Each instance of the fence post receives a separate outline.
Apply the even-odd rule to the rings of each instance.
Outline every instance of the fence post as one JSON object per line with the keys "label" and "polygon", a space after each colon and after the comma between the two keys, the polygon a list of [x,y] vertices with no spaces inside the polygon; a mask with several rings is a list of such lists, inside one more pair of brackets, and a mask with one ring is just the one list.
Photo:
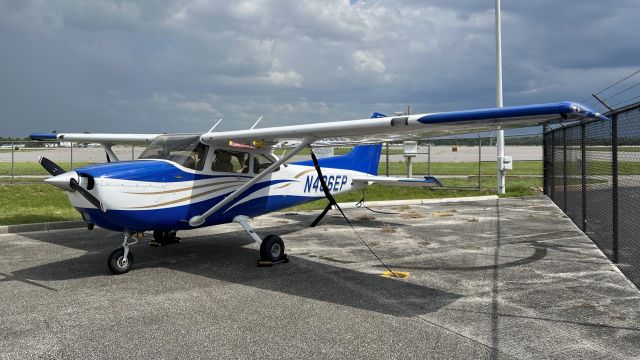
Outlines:
{"label": "fence post", "polygon": [[613,213],[612,226],[612,262],[617,264],[619,259],[618,248],[618,242],[619,230],[618,223],[619,219],[618,208],[618,115],[613,113],[611,124],[611,136],[612,158],[612,209]]}
{"label": "fence post", "polygon": [[390,170],[389,159],[389,142],[385,143],[385,152],[386,170],[386,176],[389,177]]}
{"label": "fence post", "polygon": [[482,148],[482,138],[480,137],[478,137],[479,142],[478,145],[478,191],[482,190],[481,189],[481,170],[482,158],[481,154]]}
{"label": "fence post", "polygon": [[13,138],[9,138],[11,139],[11,183],[13,184],[15,181],[15,167],[14,154],[15,148]]}
{"label": "fence post", "polygon": [[548,134],[549,128],[547,123],[544,123],[543,126],[542,136],[543,158],[543,193],[548,196],[550,196],[549,181],[548,177],[549,175],[548,166],[549,168],[548,149]]}
{"label": "fence post", "polygon": [[562,130],[563,140],[563,210],[566,214],[567,210],[567,145],[566,128],[565,126]]}
{"label": "fence post", "polygon": [[586,124],[582,123],[581,125],[581,190],[581,208],[582,212],[581,216],[582,218],[582,231],[586,233],[587,227],[587,222],[586,218],[587,214],[587,206],[586,202],[587,198],[586,175],[587,171],[586,150]]}
{"label": "fence post", "polygon": [[555,160],[555,139],[557,130],[552,130],[552,132],[550,132],[551,148],[551,161],[550,170],[551,174],[550,179],[550,191],[552,202],[553,200],[555,204],[555,165],[556,167]]}
{"label": "fence post", "polygon": [[135,149],[135,145],[132,145],[131,148],[131,160],[135,160],[134,149]]}
{"label": "fence post", "polygon": [[428,170],[428,176],[431,176],[431,144],[429,141],[428,146],[428,161],[427,168],[428,166],[427,172]]}
{"label": "fence post", "polygon": [[74,169],[73,168],[73,142],[70,142],[70,170]]}

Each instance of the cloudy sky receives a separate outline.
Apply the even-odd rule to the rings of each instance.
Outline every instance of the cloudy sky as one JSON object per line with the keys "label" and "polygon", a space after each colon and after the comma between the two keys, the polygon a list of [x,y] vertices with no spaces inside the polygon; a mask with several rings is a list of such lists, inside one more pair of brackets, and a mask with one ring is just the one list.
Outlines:
{"label": "cloudy sky", "polygon": [[[428,1],[341,0],[171,1],[0,0],[0,136],[24,136],[34,131],[151,132],[205,132],[217,118],[224,117],[222,129],[246,128],[259,116],[264,115],[263,126],[369,117],[371,111],[391,112],[405,109],[409,103],[415,113],[486,107],[495,105],[494,0]],[[640,61],[640,0],[523,1],[503,0],[503,41],[505,105],[583,99],[639,68]]]}

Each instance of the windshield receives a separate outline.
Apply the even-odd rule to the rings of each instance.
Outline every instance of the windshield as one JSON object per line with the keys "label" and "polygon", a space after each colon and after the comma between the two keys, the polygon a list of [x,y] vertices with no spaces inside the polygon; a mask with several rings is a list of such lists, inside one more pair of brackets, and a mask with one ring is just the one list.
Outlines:
{"label": "windshield", "polygon": [[173,161],[185,167],[196,170],[201,170],[203,169],[208,150],[208,146],[201,144],[199,135],[161,135],[156,138],[143,152],[138,159],[161,159]]}

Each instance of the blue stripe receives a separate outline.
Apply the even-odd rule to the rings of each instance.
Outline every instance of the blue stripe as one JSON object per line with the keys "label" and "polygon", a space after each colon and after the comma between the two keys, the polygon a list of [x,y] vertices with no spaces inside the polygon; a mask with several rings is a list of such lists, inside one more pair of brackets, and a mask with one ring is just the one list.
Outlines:
{"label": "blue stripe", "polygon": [[423,116],[418,121],[423,124],[452,122],[463,121],[484,120],[514,118],[521,118],[539,116],[549,116],[565,114],[568,115],[572,114],[589,117],[595,117],[595,112],[587,107],[578,103],[570,102],[555,103],[497,108],[436,113]]}
{"label": "blue stripe", "polygon": [[34,133],[30,135],[30,139],[35,140],[56,140],[57,138],[57,134],[51,133]]}

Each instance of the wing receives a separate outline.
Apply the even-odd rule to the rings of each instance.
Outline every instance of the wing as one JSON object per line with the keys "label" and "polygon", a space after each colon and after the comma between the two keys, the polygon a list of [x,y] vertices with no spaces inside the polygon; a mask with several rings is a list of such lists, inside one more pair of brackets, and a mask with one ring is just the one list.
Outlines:
{"label": "wing", "polygon": [[106,145],[126,144],[129,145],[145,145],[151,143],[159,134],[123,134],[101,133],[35,133],[30,135],[31,140],[58,140],[71,141],[85,143],[98,143]]}
{"label": "wing", "polygon": [[418,139],[441,136],[519,127],[533,126],[549,121],[568,121],[602,119],[607,119],[583,105],[572,102],[555,103],[472,110],[363,119],[254,129],[208,133],[201,136],[201,141],[206,144],[234,141],[242,143],[263,142],[267,144],[274,144],[284,139],[303,138],[309,137],[314,139],[347,138],[358,141],[369,141],[373,142]]}

